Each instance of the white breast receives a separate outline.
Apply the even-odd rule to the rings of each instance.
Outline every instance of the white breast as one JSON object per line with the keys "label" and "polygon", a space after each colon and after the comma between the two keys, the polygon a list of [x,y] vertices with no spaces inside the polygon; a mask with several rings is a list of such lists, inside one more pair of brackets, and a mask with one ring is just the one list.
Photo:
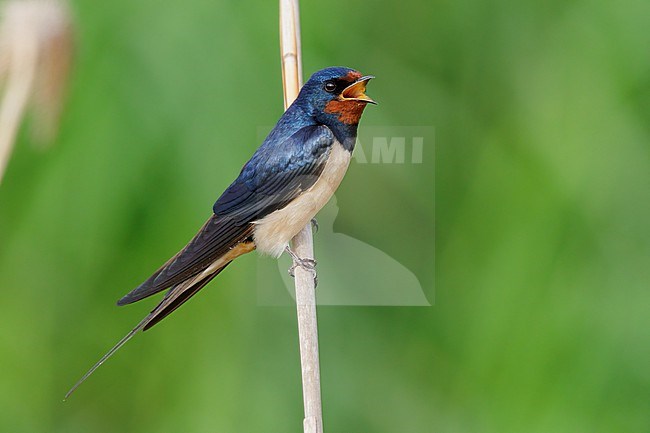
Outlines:
{"label": "white breast", "polygon": [[309,189],[305,191],[284,208],[273,212],[260,220],[254,222],[256,225],[253,236],[256,248],[261,253],[270,255],[277,258],[281,255],[291,239],[304,227],[329,200],[338,187],[344,176],[350,163],[351,153],[343,148],[337,140],[333,145],[320,177]]}

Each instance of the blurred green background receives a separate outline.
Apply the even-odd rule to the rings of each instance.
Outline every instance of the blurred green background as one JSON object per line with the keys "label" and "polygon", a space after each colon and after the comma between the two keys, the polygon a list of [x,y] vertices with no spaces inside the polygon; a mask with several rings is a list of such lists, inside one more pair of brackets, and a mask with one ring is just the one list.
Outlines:
{"label": "blurred green background", "polygon": [[[305,74],[330,65],[347,65],[377,76],[368,91],[381,105],[367,109],[361,127],[434,126],[436,143],[425,141],[423,165],[354,164],[336,197],[340,210],[334,229],[382,250],[416,274],[432,307],[321,307],[319,313],[325,430],[329,432],[641,432],[650,429],[650,55],[650,3],[645,0],[610,2],[417,1],[387,2],[333,0],[301,4]],[[118,309],[114,303],[186,243],[208,216],[213,202],[260,143],[260,131],[273,125],[282,112],[276,2],[239,2],[116,0],[108,2],[77,0],[72,3],[76,22],[77,51],[67,106],[57,141],[46,153],[35,150],[24,127],[0,191],[0,432],[302,432],[302,403],[294,307],[259,307],[256,274],[260,260],[253,253],[239,260],[198,296],[151,331],[138,335],[63,404],[63,395],[88,367],[156,304],[154,299]]]}

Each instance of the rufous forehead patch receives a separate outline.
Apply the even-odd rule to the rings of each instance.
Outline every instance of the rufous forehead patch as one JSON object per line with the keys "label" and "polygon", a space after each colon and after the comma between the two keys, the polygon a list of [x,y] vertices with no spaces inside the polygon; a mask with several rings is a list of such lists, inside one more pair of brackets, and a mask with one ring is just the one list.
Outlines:
{"label": "rufous forehead patch", "polygon": [[362,74],[357,71],[351,71],[345,76],[344,80],[351,82],[352,82],[356,81],[362,77]]}

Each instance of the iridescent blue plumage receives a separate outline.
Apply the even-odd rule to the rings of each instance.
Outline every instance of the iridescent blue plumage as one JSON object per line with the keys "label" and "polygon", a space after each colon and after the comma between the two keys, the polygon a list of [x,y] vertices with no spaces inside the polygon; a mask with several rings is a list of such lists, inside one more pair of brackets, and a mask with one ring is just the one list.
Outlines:
{"label": "iridescent blue plumage", "polygon": [[250,221],[280,207],[302,190],[312,185],[323,166],[328,149],[333,145],[336,139],[351,151],[356,140],[357,124],[346,125],[337,120],[336,114],[326,113],[326,106],[332,99],[332,95],[323,89],[323,83],[343,77],[361,75],[349,68],[339,67],[331,67],[316,72],[303,86],[297,99],[287,110],[249,161],[244,166],[239,176],[220,197],[213,207],[214,214],[223,216],[236,214],[239,221]]}
{"label": "iridescent blue plumage", "polygon": [[[366,101],[356,97],[363,94],[368,77],[362,78],[361,74],[351,68],[331,67],[315,72],[302,88],[297,98],[282,116],[262,144],[244,166],[236,180],[226,189],[213,206],[214,214],[188,245],[143,283],[119,300],[118,305],[131,303],[184,281],[199,274],[235,245],[252,240],[254,222],[289,204],[316,182],[326,163],[332,147],[337,142],[351,153],[356,137],[357,125]],[[344,94],[360,80],[364,80],[362,89],[349,95]]]}
{"label": "iridescent blue plumage", "polygon": [[289,241],[315,214],[329,199],[345,173],[356,138],[358,122],[367,103],[375,103],[363,93],[370,76],[363,77],[359,72],[349,68],[331,67],[317,72],[305,83],[296,100],[283,115],[258,149],[244,166],[236,180],[226,189],[213,206],[213,214],[189,243],[145,281],[118,301],[118,305],[128,304],[169,288],[160,304],[101,359],[73,388],[70,393],[99,366],[138,331],[150,328],[168,315],[194,295],[236,258],[257,248],[268,254],[279,256]]}

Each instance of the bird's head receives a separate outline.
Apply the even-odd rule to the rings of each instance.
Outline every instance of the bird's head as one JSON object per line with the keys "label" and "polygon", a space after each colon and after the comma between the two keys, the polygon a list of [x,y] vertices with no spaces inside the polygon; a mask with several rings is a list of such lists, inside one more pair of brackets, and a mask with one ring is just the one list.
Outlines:
{"label": "bird's head", "polygon": [[367,82],[374,76],[365,76],[353,69],[342,67],[330,67],[314,73],[302,88],[298,99],[309,108],[316,120],[328,126],[333,126],[338,122],[348,125],[357,125],[365,107],[368,103],[375,104],[377,103],[365,94]]}

